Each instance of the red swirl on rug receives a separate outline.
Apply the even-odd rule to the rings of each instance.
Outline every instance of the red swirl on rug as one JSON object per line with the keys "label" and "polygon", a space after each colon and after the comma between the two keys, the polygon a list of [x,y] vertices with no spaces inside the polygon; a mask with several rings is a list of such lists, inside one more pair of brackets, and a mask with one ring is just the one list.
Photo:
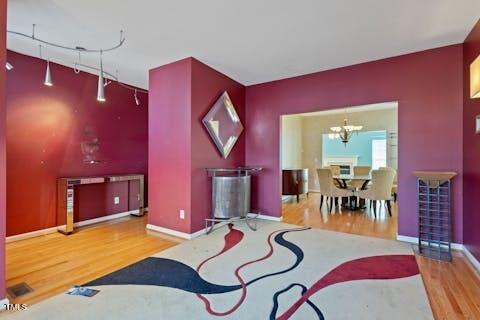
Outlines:
{"label": "red swirl on rug", "polygon": [[[241,286],[242,293],[240,298],[236,304],[231,308],[223,312],[219,312],[212,309],[210,302],[206,297],[201,294],[196,294],[204,303],[207,311],[212,315],[219,316],[224,316],[233,313],[244,301],[246,297],[247,289],[246,283],[240,275],[240,271],[247,266],[267,259],[272,256],[274,251],[272,243],[272,238],[274,234],[281,232],[286,230],[278,230],[270,233],[268,237],[267,242],[269,249],[267,253],[263,256],[259,258],[245,263],[239,266],[235,271],[235,275],[239,282]],[[206,262],[215,258],[229,250],[235,246],[240,242],[243,237],[243,233],[240,231],[233,228],[233,224],[229,224],[228,226],[230,230],[225,237],[225,245],[223,249],[218,253],[202,262],[197,268],[198,273],[200,269]],[[239,232],[242,236],[240,238]]]}
{"label": "red swirl on rug", "polygon": [[[200,294],[196,294],[205,304],[206,310],[211,314],[217,316],[224,316],[232,313],[242,304],[246,297],[247,289],[245,282],[240,275],[240,270],[246,266],[266,259],[270,257],[273,253],[273,247],[271,241],[272,235],[279,231],[275,231],[270,233],[268,237],[268,243],[269,249],[268,253],[264,256],[258,259],[245,263],[238,267],[235,271],[235,275],[239,282],[241,286],[242,290],[241,296],[238,302],[231,308],[223,312],[219,312],[212,309],[210,302],[207,298]],[[233,229],[233,224],[229,224],[228,226],[230,230],[225,237],[225,244],[224,249],[217,254],[209,258],[201,263],[197,268],[197,272],[199,272],[200,268],[208,261],[224,253],[238,244],[243,237],[243,233],[239,230]],[[234,231],[242,234],[242,237],[236,243],[235,241],[239,238],[237,237],[229,235]]]}
{"label": "red swirl on rug", "polygon": [[357,280],[386,280],[402,278],[413,276],[419,274],[419,270],[414,255],[385,255],[381,256],[374,256],[357,259],[346,262],[340,265],[325,275],[309,288],[302,297],[298,300],[276,320],[285,320],[290,318],[302,304],[306,302],[311,296],[320,290],[328,286],[338,283]]}

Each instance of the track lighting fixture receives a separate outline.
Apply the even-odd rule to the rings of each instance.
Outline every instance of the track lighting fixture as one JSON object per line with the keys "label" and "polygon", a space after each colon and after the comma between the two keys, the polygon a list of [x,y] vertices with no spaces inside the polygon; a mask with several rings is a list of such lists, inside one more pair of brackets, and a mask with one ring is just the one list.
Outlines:
{"label": "track lighting fixture", "polygon": [[137,93],[137,89],[135,89],[134,92],[134,96],[135,102],[137,106],[140,106],[140,100],[138,98]]}
{"label": "track lighting fixture", "polygon": [[[40,55],[40,59],[43,59],[42,54],[42,45],[59,49],[76,52],[78,55],[78,62],[75,62],[73,69],[76,75],[82,71],[78,67],[89,69],[98,73],[97,95],[97,99],[100,103],[106,101],[105,94],[105,87],[113,82],[109,79],[113,79],[118,85],[130,90],[134,91],[134,101],[137,106],[141,105],[141,102],[137,94],[142,93],[148,94],[148,90],[139,89],[124,83],[119,80],[118,73],[114,75],[103,69],[103,52],[109,52],[120,48],[125,42],[123,31],[120,31],[120,38],[118,43],[112,47],[96,48],[86,48],[82,46],[71,46],[57,43],[47,40],[39,38],[36,34],[36,25],[32,24],[32,33],[28,34],[8,29],[6,33],[30,39],[39,45]],[[81,56],[84,54],[95,54],[100,53],[100,66],[98,67],[89,66],[81,63]],[[47,65],[44,82],[45,85],[49,86],[53,85],[51,72],[49,63],[49,59],[46,59]],[[7,62],[5,66],[7,70],[13,69],[13,66]]]}
{"label": "track lighting fixture", "polygon": [[[44,85],[48,86],[52,86],[53,84],[50,70],[49,61],[47,58],[47,64],[44,81]],[[39,58],[42,59],[43,59],[42,54],[42,46],[40,43],[39,48]]]}
{"label": "track lighting fixture", "polygon": [[49,61],[48,59],[47,61],[47,65],[45,77],[44,81],[44,85],[48,86],[52,86],[53,84],[50,70]]}
{"label": "track lighting fixture", "polygon": [[104,91],[105,84],[104,79],[103,68],[102,53],[100,53],[100,67],[98,80],[97,91],[97,101],[101,102],[105,102],[106,101],[105,96],[105,89]]}

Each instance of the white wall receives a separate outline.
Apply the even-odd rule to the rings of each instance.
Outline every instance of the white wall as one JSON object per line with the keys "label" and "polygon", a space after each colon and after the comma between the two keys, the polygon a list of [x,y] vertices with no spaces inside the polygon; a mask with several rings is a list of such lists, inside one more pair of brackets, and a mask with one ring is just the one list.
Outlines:
{"label": "white wall", "polygon": [[298,115],[287,115],[281,117],[281,165],[282,169],[299,169],[303,167],[302,152],[302,117]]}

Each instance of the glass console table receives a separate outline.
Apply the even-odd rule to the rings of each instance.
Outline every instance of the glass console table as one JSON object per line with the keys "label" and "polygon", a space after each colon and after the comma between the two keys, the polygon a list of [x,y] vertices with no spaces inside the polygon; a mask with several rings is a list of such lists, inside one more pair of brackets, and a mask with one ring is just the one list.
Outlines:
{"label": "glass console table", "polygon": [[75,199],[74,194],[74,190],[75,186],[81,185],[102,183],[137,180],[139,181],[139,185],[138,201],[139,205],[138,214],[133,214],[137,216],[142,216],[144,213],[144,175],[140,174],[134,174],[130,175],[115,175],[92,177],[73,177],[59,178],[57,181],[57,231],[66,235],[73,233],[74,228],[74,203]]}

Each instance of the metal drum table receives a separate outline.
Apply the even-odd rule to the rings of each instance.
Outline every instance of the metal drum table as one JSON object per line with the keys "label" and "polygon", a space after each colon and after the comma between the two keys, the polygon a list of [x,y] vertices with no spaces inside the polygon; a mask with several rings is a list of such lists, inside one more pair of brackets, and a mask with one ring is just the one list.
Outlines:
{"label": "metal drum table", "polygon": [[239,167],[237,168],[206,168],[207,172],[212,178],[212,217],[205,219],[206,229],[206,233],[209,234],[217,222],[221,222],[226,223],[238,220],[244,220],[251,230],[256,230],[256,224],[251,222],[258,217],[259,213],[252,213],[250,204],[251,186],[251,175],[261,172],[262,168],[258,167]]}

